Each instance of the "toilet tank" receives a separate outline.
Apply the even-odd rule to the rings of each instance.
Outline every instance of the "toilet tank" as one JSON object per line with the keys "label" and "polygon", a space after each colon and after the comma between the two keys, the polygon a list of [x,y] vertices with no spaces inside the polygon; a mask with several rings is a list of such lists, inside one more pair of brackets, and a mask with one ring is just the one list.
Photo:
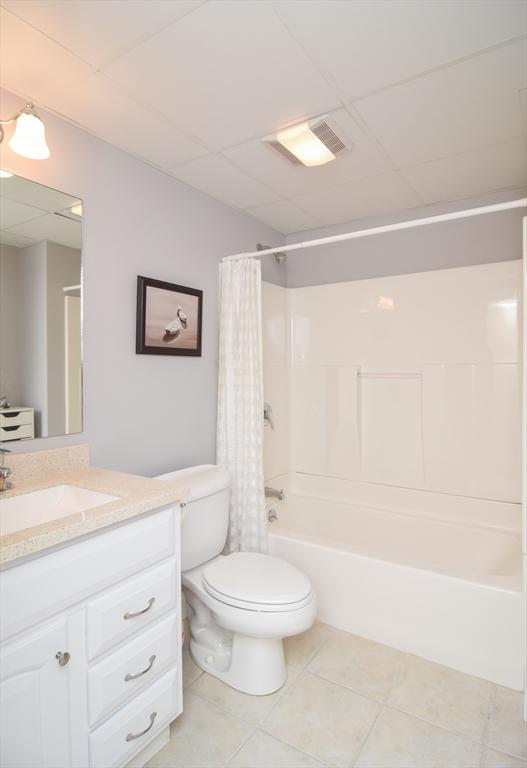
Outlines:
{"label": "toilet tank", "polygon": [[215,465],[200,465],[159,475],[156,479],[176,483],[188,491],[181,509],[181,570],[186,571],[198,566],[217,556],[223,551],[227,537],[229,518],[230,480],[227,470]]}

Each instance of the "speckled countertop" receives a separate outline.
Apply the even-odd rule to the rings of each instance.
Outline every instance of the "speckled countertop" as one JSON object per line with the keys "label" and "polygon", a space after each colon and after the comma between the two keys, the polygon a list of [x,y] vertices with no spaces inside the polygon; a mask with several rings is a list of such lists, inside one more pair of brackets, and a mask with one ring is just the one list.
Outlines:
{"label": "speckled countertop", "polygon": [[65,484],[116,496],[118,499],[66,517],[61,517],[30,528],[26,528],[0,537],[0,563],[4,565],[17,559],[40,553],[44,550],[73,540],[87,534],[182,500],[185,495],[185,490],[171,483],[129,474],[92,467],[81,467],[62,471],[55,471],[48,474],[17,481],[15,489],[2,493],[0,500],[0,517],[2,513],[2,500],[33,491]]}

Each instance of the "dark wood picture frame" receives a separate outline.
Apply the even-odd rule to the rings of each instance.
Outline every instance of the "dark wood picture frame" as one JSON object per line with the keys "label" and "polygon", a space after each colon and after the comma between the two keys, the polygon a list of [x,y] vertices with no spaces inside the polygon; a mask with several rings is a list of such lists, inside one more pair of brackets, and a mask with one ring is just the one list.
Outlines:
{"label": "dark wood picture frame", "polygon": [[[136,327],[136,354],[143,354],[187,356],[202,356],[202,315],[203,291],[143,276],[137,276],[137,304]],[[196,347],[184,348],[177,346],[177,339],[167,342],[167,346],[147,344],[146,339],[146,323],[148,311],[147,302],[147,287],[157,288],[166,291],[193,296],[197,299],[197,340]],[[167,316],[167,322],[173,319]],[[169,347],[169,343],[174,345]]]}

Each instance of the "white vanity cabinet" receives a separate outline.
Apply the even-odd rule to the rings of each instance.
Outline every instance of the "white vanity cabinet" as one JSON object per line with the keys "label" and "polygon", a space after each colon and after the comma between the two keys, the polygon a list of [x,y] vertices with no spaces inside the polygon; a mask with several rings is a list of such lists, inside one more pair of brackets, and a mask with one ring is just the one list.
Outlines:
{"label": "white vanity cabinet", "polygon": [[1,738],[0,745],[1,765],[9,768],[16,766],[51,768],[69,768],[70,761],[72,729],[70,724],[69,687],[70,677],[67,665],[61,666],[55,656],[68,646],[74,658],[79,651],[68,644],[67,620],[62,617],[27,634],[17,641],[1,649],[0,656],[0,696]]}
{"label": "white vanity cabinet", "polygon": [[0,768],[120,768],[133,760],[134,767],[148,760],[153,741],[159,747],[168,726],[182,711],[181,630],[179,540],[179,508],[175,506],[135,518],[6,569],[0,576],[1,643],[0,648]]}

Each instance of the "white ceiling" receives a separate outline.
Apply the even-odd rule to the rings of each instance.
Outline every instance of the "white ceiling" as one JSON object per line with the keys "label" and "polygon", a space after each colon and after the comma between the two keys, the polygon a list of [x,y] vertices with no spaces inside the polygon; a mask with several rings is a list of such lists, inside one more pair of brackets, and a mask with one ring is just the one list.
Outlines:
{"label": "white ceiling", "polygon": [[[517,0],[237,0],[0,0],[1,83],[4,87],[66,117],[109,142],[162,168],[173,176],[287,233],[521,186],[527,183],[524,110],[527,81],[527,3]],[[324,167],[296,167],[261,143],[261,137],[290,123],[325,113],[353,147]]]}

